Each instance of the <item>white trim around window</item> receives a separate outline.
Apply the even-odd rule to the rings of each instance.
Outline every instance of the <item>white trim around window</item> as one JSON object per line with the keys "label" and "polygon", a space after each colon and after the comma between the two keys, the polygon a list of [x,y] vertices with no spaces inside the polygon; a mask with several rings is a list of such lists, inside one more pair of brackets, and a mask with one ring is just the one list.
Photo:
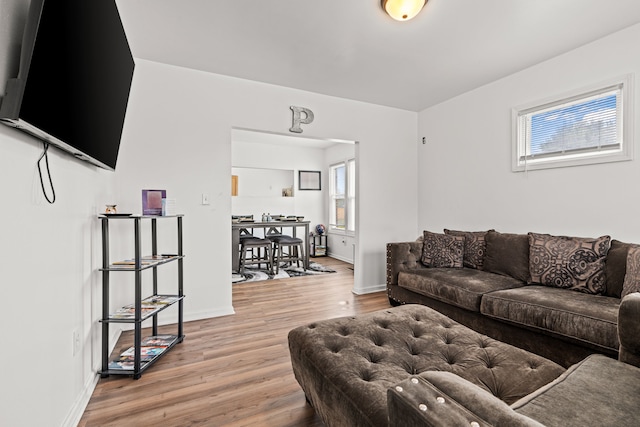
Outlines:
{"label": "white trim around window", "polygon": [[633,159],[633,74],[624,76],[554,97],[517,107],[512,109],[512,171],[516,172],[532,170],[631,160]]}

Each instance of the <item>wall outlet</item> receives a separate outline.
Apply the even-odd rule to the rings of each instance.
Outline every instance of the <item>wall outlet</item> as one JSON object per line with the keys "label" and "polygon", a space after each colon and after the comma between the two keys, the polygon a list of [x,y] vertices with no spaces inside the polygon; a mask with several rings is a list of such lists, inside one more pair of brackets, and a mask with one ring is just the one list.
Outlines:
{"label": "wall outlet", "polygon": [[72,343],[72,356],[75,356],[80,350],[80,334],[78,330],[74,330],[73,332]]}

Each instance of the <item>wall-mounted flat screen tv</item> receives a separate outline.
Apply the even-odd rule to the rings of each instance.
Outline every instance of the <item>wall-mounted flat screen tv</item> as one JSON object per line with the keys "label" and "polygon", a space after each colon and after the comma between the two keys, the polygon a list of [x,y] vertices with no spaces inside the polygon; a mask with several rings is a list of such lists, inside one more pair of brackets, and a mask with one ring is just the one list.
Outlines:
{"label": "wall-mounted flat screen tv", "polygon": [[133,74],[135,65],[118,11],[114,0],[31,0],[23,38],[18,76],[8,80],[0,108],[0,121],[10,126],[16,127],[66,151],[77,157],[109,170],[115,170]]}

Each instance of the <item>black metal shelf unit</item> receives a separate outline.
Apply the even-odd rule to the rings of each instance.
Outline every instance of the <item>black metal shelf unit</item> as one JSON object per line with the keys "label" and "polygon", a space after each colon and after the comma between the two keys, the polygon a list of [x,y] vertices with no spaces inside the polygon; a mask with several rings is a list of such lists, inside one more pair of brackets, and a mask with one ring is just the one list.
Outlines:
{"label": "black metal shelf unit", "polygon": [[323,234],[318,236],[317,234],[312,236],[311,249],[311,257],[322,257],[327,256],[327,235]]}
{"label": "black metal shelf unit", "polygon": [[[183,232],[183,215],[165,216],[113,216],[101,215],[102,233],[102,314],[102,362],[101,377],[112,375],[129,375],[136,379],[157,360],[184,339],[183,326],[183,261],[184,257],[182,240]],[[134,223],[134,259],[109,263],[109,223],[113,220],[128,220]],[[134,303],[122,308],[114,313],[110,313],[110,272],[132,272],[135,276],[135,288]],[[109,346],[109,328],[111,323],[129,323],[134,325],[134,341],[132,347],[118,358],[110,361]],[[157,243],[157,220],[173,218],[177,220],[177,254],[158,254]],[[158,294],[158,267],[171,262],[178,262],[177,295]],[[157,314],[176,304],[178,308],[177,335],[159,335]],[[141,224],[143,220],[151,220],[151,238],[152,254],[147,256],[141,254]],[[142,271],[152,269],[153,290],[150,296],[142,298]],[[142,323],[147,320],[152,320],[152,336],[142,338]]]}

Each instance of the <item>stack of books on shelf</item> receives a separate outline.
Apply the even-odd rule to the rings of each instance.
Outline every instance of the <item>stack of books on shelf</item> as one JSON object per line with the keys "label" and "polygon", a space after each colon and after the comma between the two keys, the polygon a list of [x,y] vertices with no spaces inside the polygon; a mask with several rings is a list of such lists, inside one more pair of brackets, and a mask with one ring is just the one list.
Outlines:
{"label": "stack of books on shelf", "polygon": [[[151,336],[143,339],[140,346],[141,362],[141,367],[148,363],[154,358],[161,354],[176,340],[177,336],[173,335],[158,335],[156,336]],[[109,363],[109,369],[120,370],[133,370],[134,368],[135,347],[130,347],[121,354],[118,359],[116,359]]]}
{"label": "stack of books on shelf", "polygon": [[[149,297],[148,297],[141,301],[141,317],[143,318],[151,315],[176,302],[181,298],[179,296],[171,295],[154,295]],[[135,304],[129,304],[119,309],[115,312],[109,315],[109,319],[135,319]]]}

